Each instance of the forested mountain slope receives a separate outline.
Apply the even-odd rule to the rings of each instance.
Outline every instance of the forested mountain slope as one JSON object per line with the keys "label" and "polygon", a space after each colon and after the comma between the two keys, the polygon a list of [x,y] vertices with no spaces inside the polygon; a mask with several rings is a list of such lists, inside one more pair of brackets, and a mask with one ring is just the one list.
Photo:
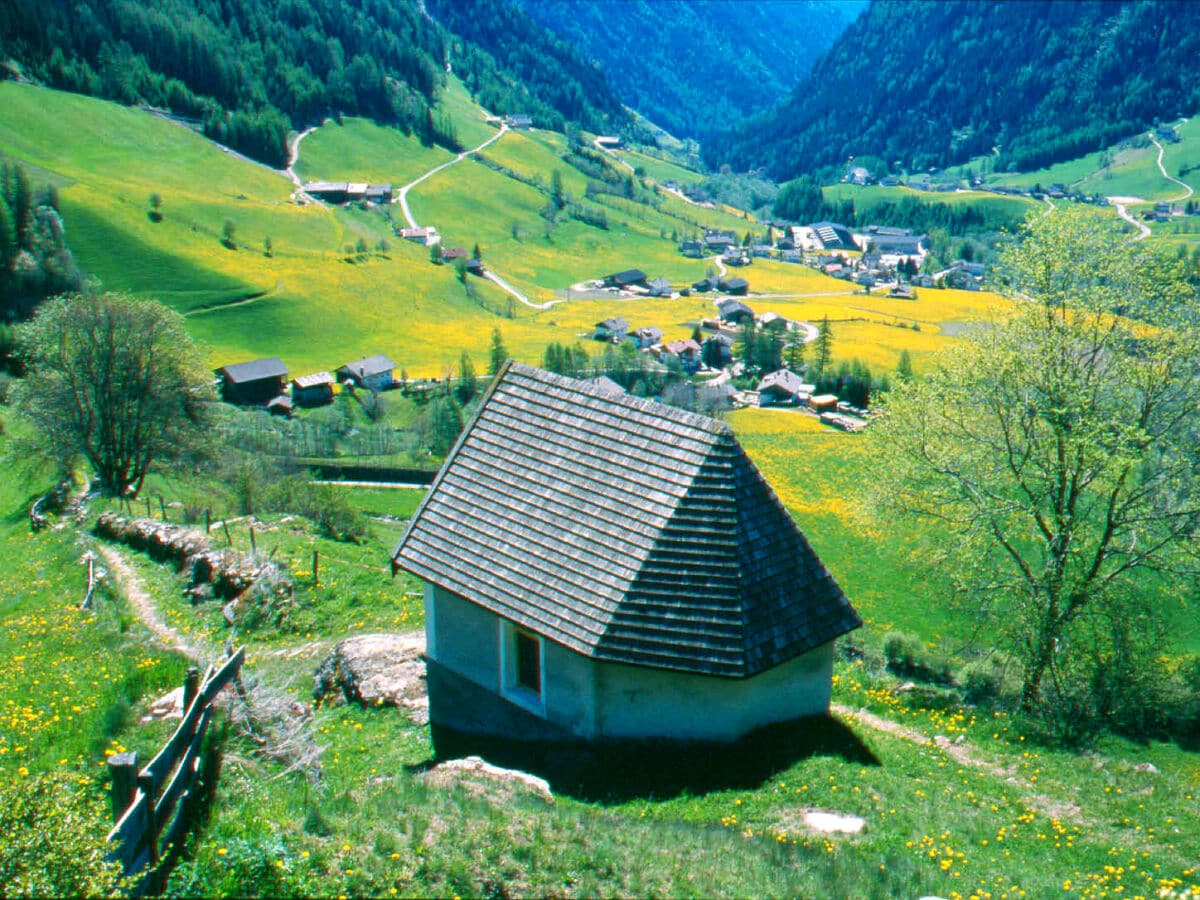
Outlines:
{"label": "forested mountain slope", "polygon": [[464,80],[487,94],[485,102],[502,109],[528,112],[548,125],[559,127],[568,119],[597,129],[622,110],[597,73],[587,73],[570,47],[531,23],[520,33],[524,46],[537,55],[543,78],[526,77],[470,42],[454,38],[413,0],[162,0],[153,4],[126,0],[11,0],[0,5],[0,61],[11,60],[28,75],[56,87],[130,103],[143,102],[202,120],[205,133],[273,166],[285,164],[287,132],[339,113],[362,115],[419,133],[425,143],[456,144],[448,119],[436,107],[447,60]]}
{"label": "forested mountain slope", "polygon": [[1097,150],[1150,124],[1192,112],[1200,103],[1200,85],[1193,76],[1200,43],[1200,4],[1142,0],[1138,2],[1054,2],[1050,0],[920,3],[877,0],[842,35],[782,105],[743,124],[704,147],[709,164],[731,163],[739,171],[762,165],[778,179],[843,165],[849,155],[870,156],[914,170],[944,165],[998,149],[997,170],[1035,168]]}
{"label": "forested mountain slope", "polygon": [[731,0],[515,0],[535,21],[572,42],[584,56],[599,62],[624,103],[679,137],[699,137],[734,126],[745,116],[768,107],[786,94],[867,4],[867,0],[767,0],[753,3]]}

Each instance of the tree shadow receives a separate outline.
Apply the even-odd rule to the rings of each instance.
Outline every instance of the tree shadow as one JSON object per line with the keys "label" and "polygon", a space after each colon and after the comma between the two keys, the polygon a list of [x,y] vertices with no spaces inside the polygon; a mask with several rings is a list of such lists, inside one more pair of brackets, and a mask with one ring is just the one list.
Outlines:
{"label": "tree shadow", "polygon": [[762,727],[733,743],[663,740],[629,740],[534,742],[480,736],[431,725],[435,757],[409,768],[413,771],[424,771],[441,762],[470,755],[480,756],[494,764],[535,774],[546,779],[554,793],[588,802],[617,803],[639,798],[668,798],[684,794],[698,795],[725,789],[755,789],[780,772],[805,759],[828,756],[864,766],[880,766],[879,760],[851,729],[830,715],[806,717]]}

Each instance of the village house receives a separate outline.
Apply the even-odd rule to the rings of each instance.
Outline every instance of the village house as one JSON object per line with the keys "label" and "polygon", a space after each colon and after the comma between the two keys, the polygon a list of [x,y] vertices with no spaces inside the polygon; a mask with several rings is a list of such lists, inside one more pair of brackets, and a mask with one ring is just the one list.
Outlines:
{"label": "village house", "polygon": [[743,296],[747,294],[749,287],[749,283],[745,278],[737,277],[727,277],[719,280],[718,285],[718,290],[726,294],[737,296]]}
{"label": "village house", "polygon": [[630,269],[608,275],[604,277],[602,282],[604,287],[614,288],[625,290],[637,287],[646,288],[647,274],[639,269]]}
{"label": "village house", "polygon": [[308,182],[303,187],[303,191],[310,196],[335,205],[363,201],[382,203],[390,202],[392,198],[392,184],[371,185],[364,183],[330,182]]}
{"label": "village house", "polygon": [[818,413],[831,412],[836,412],[838,401],[837,396],[832,394],[822,394],[818,395],[814,394],[809,397],[807,403],[809,408]]}
{"label": "village house", "polygon": [[470,251],[462,247],[442,248],[441,255],[444,262],[454,262],[461,259],[465,261],[471,258]]}
{"label": "village house", "polygon": [[721,321],[735,325],[739,325],[748,320],[752,321],[754,317],[754,311],[745,304],[737,300],[727,299],[717,303],[718,314]]}
{"label": "village house", "polygon": [[504,116],[504,121],[507,126],[515,129],[528,129],[532,127],[532,119],[529,114],[519,113]]}
{"label": "village house", "polygon": [[727,426],[715,420],[512,362],[505,365],[392,554],[393,564],[425,580],[426,667],[429,711],[435,746],[468,737],[547,743],[657,739],[732,742],[763,726],[829,710],[834,640],[861,625],[861,619]]}
{"label": "village house", "polygon": [[701,347],[697,342],[691,339],[684,339],[675,341],[662,345],[660,357],[663,361],[673,358],[677,360],[685,373],[694,374],[701,365]]}
{"label": "village house", "polygon": [[595,140],[595,144],[599,147],[606,149],[620,149],[624,144],[623,139],[619,136],[598,136]]}
{"label": "village house", "polygon": [[772,311],[769,311],[757,317],[758,326],[766,330],[781,332],[787,331],[790,326],[789,320],[785,317]]}
{"label": "village house", "polygon": [[680,245],[679,250],[682,255],[692,258],[701,258],[704,252],[704,248],[700,241],[694,240],[685,240]]}
{"label": "village house", "polygon": [[648,283],[648,293],[650,297],[671,297],[673,292],[671,283],[665,278],[660,277],[653,280]]}
{"label": "village house", "polygon": [[691,291],[702,293],[715,290],[719,279],[716,275],[709,276],[694,283],[691,287]]}
{"label": "village house", "polygon": [[710,367],[719,368],[728,364],[732,359],[733,355],[732,351],[734,340],[731,336],[723,332],[718,332],[707,337],[702,341],[701,357]]}
{"label": "village house", "polygon": [[384,355],[376,355],[346,364],[337,370],[337,377],[343,382],[349,381],[355,386],[365,390],[378,392],[392,388],[395,363]]}
{"label": "village house", "polygon": [[624,318],[612,317],[595,324],[594,340],[618,343],[625,339],[630,325]]}
{"label": "village house", "polygon": [[288,370],[277,356],[222,367],[216,373],[221,383],[221,395],[225,402],[240,405],[264,406],[271,400],[285,393]]}
{"label": "village house", "polygon": [[806,384],[800,376],[787,369],[781,369],[765,375],[756,388],[761,406],[774,405],[794,405],[807,401],[814,389],[814,385]]}
{"label": "village house", "polygon": [[335,378],[332,373],[324,371],[294,378],[291,384],[291,397],[294,404],[303,407],[312,407],[324,405],[333,401]]}
{"label": "village house", "polygon": [[632,335],[635,346],[639,349],[648,349],[660,343],[664,334],[661,329],[655,326],[645,326],[635,330]]}
{"label": "village house", "polygon": [[440,242],[440,238],[435,227],[429,225],[428,227],[404,228],[400,228],[400,237],[405,240],[416,242],[427,246],[436,244]]}

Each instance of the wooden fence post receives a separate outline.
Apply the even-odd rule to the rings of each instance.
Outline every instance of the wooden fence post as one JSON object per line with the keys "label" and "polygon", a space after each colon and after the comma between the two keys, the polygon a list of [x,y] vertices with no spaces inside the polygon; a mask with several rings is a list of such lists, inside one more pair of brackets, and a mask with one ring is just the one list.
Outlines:
{"label": "wooden fence post", "polygon": [[205,509],[205,514],[206,534],[211,533],[211,510],[208,508]]}
{"label": "wooden fence post", "polygon": [[189,666],[186,672],[183,690],[183,714],[186,715],[199,691],[200,679],[200,671],[198,667],[194,666]]}
{"label": "wooden fence post", "polygon": [[151,518],[152,516],[150,498],[145,496],[146,510],[146,517]]}
{"label": "wooden fence post", "polygon": [[154,779],[151,774],[142,774],[137,777],[137,785],[146,798],[146,833],[149,852],[149,864],[152,867],[158,864],[159,858],[159,844],[158,824],[156,820],[155,807],[156,801]]}
{"label": "wooden fence post", "polygon": [[159,494],[158,499],[163,522],[167,522],[167,515],[165,509],[165,504],[163,496]]}
{"label": "wooden fence post", "polygon": [[249,525],[249,533],[251,549],[251,557],[257,556],[254,524],[252,520]]}
{"label": "wooden fence post", "polygon": [[132,802],[135,796],[137,785],[137,757],[136,750],[114,754],[109,757],[107,762],[112,779],[110,790],[110,795],[114,822],[118,821]]}
{"label": "wooden fence post", "polygon": [[232,546],[232,540],[227,521],[223,519],[222,524],[225,535],[227,539],[227,546]]}
{"label": "wooden fence post", "polygon": [[312,565],[313,571],[313,583],[316,587],[319,583],[319,551],[314,548],[313,553],[313,561]]}

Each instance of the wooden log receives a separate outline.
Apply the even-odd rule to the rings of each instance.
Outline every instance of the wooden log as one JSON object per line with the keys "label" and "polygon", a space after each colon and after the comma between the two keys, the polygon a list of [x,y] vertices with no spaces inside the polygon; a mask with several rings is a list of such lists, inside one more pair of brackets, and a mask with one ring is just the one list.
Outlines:
{"label": "wooden log", "polygon": [[136,750],[114,754],[108,758],[107,763],[112,780],[110,790],[110,796],[114,821],[118,823],[134,799],[137,787],[137,757]]}
{"label": "wooden log", "polygon": [[167,520],[167,514],[165,508],[165,504],[163,496],[159,494],[158,498],[162,519],[165,523]]}

